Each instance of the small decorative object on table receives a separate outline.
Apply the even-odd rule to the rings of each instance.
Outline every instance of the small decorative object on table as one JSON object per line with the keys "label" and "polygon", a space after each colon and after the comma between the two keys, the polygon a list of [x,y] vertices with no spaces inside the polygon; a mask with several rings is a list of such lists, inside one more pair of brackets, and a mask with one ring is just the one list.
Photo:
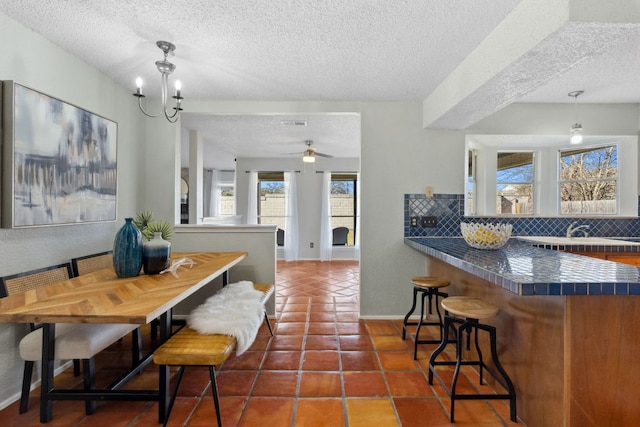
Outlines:
{"label": "small decorative object on table", "polygon": [[512,228],[512,224],[503,224],[461,223],[461,233],[466,242],[471,246],[478,249],[497,249],[503,246],[511,236]]}
{"label": "small decorative object on table", "polygon": [[142,239],[140,231],[132,221],[132,218],[125,218],[125,223],[117,233],[114,240],[113,257],[114,269],[118,277],[124,278],[129,277],[134,277],[139,274],[142,264]]}

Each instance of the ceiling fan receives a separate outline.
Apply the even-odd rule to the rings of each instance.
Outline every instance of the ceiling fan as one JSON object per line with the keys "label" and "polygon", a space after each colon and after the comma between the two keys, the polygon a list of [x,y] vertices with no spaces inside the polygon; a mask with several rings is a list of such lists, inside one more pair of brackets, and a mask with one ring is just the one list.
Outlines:
{"label": "ceiling fan", "polygon": [[313,140],[306,140],[305,143],[307,147],[305,151],[302,152],[290,153],[287,154],[303,154],[303,159],[302,157],[303,162],[307,163],[311,163],[315,162],[315,158],[316,156],[328,158],[333,158],[334,156],[318,152],[315,147],[313,147]]}

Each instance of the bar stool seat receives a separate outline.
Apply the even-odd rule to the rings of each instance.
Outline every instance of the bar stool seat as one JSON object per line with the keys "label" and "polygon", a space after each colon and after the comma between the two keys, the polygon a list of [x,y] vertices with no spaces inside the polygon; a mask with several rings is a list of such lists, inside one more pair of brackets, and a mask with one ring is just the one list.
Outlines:
{"label": "bar stool seat", "polygon": [[[410,279],[413,286],[413,299],[411,308],[404,318],[403,322],[402,339],[406,339],[407,326],[412,325],[418,325],[414,337],[414,361],[417,357],[417,352],[418,344],[437,344],[442,341],[443,327],[443,322],[438,303],[438,297],[444,298],[448,297],[448,293],[440,292],[438,289],[449,286],[450,282],[444,278],[433,276],[417,276]],[[439,326],[440,332],[440,339],[436,340],[430,339],[419,340],[420,331],[423,325],[435,325]],[[420,318],[418,322],[410,322],[409,319],[416,309],[418,293],[421,292],[421,305]],[[428,314],[433,314],[434,296],[435,298],[435,305],[438,321],[425,321],[425,300],[428,299]]]}
{"label": "bar stool seat", "polygon": [[[444,334],[440,346],[434,350],[430,358],[428,378],[429,384],[433,386],[433,377],[436,377],[450,398],[450,422],[454,422],[455,400],[509,399],[510,403],[510,416],[512,422],[517,422],[516,411],[516,398],[515,389],[511,380],[499,361],[497,353],[496,327],[479,323],[479,319],[488,319],[497,316],[500,312],[499,306],[475,297],[461,296],[452,296],[442,300],[441,304],[445,312],[445,316],[443,328],[448,332],[451,327],[454,331],[457,323],[456,360],[437,361],[438,356],[443,352],[447,344],[454,342],[449,339],[449,334]],[[504,387],[507,393],[483,394],[462,394],[455,392],[460,369],[464,365],[473,365],[479,367],[480,384],[483,384],[483,375],[484,369],[494,377],[496,381]],[[478,330],[483,330],[489,333],[491,354],[494,366],[498,373],[485,364],[478,340]],[[462,353],[463,333],[467,333],[466,350],[470,350],[470,338],[472,330],[478,360],[462,360]],[[436,370],[436,366],[456,366],[450,388],[444,382]]]}

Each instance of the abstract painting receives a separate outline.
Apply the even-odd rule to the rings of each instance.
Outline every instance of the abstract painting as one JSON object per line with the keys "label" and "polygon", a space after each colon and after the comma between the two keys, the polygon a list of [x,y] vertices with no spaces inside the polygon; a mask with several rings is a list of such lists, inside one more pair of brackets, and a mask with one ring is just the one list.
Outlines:
{"label": "abstract painting", "polygon": [[4,81],[3,86],[3,121],[2,227],[12,228],[75,224],[116,220],[117,161],[117,123],[78,107],[11,81]]}

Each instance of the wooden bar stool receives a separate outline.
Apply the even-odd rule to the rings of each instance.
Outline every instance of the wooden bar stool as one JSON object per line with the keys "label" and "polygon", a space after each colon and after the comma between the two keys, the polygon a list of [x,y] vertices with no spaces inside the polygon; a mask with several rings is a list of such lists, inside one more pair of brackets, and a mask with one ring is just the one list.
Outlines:
{"label": "wooden bar stool", "polygon": [[[434,374],[451,399],[450,416],[450,421],[454,423],[454,410],[455,400],[510,399],[510,414],[512,422],[517,422],[516,413],[516,397],[513,383],[499,361],[496,348],[496,327],[479,323],[479,319],[487,319],[499,315],[499,307],[493,304],[474,297],[456,296],[445,298],[440,302],[445,312],[444,329],[448,331],[450,327],[454,330],[457,323],[456,361],[436,361],[437,356],[445,349],[447,344],[451,342],[448,338],[448,334],[444,334],[440,346],[434,350],[429,361],[429,373],[428,378],[429,384],[433,385]],[[456,393],[456,387],[461,365],[470,365],[479,366],[480,384],[483,384],[483,369],[488,372],[506,389],[508,393],[484,394],[462,394]],[[478,332],[479,328],[489,333],[491,354],[497,373],[484,363],[482,354],[478,341]],[[462,352],[463,334],[466,330],[467,338],[466,350],[470,349],[469,340],[472,330],[474,334],[474,339],[478,360],[462,360]],[[454,373],[450,390],[445,384],[435,368],[442,365],[455,366]]]}
{"label": "wooden bar stool", "polygon": [[[404,318],[402,333],[402,339],[406,339],[407,326],[412,325],[418,325],[414,337],[414,361],[417,356],[417,350],[418,344],[437,344],[441,343],[443,334],[443,321],[438,302],[438,297],[446,298],[449,294],[439,291],[439,289],[447,286],[451,283],[443,278],[431,276],[417,276],[412,278],[413,290],[413,300],[411,308]],[[440,340],[435,340],[428,339],[420,340],[419,337],[420,331],[423,325],[438,325],[440,329]],[[425,321],[425,300],[428,299],[428,314],[433,314],[433,300],[435,296],[435,306],[438,318],[438,322],[432,321],[431,322]],[[421,305],[420,318],[418,322],[409,322],[409,318],[415,311],[417,302],[417,298],[419,291],[421,294]]]}

